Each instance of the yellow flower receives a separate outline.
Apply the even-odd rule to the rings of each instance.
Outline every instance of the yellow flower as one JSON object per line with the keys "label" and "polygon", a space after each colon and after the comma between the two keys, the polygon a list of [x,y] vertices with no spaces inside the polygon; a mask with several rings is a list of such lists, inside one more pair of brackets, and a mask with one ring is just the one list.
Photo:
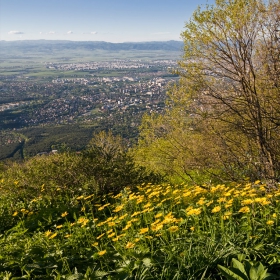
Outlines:
{"label": "yellow flower", "polygon": [[225,220],[229,219],[230,215],[232,215],[232,213],[230,212],[225,212],[223,218]]}
{"label": "yellow flower", "polygon": [[94,194],[90,195],[84,198],[86,200],[94,196]]}
{"label": "yellow flower", "polygon": [[201,208],[193,208],[195,209],[190,209],[189,212],[188,210],[186,214],[189,215],[199,215],[201,212]]}
{"label": "yellow flower", "polygon": [[265,223],[268,225],[273,225],[274,223],[274,221],[270,220]]}
{"label": "yellow flower", "polygon": [[222,202],[226,202],[226,198],[224,197],[222,197],[218,199],[217,202],[220,202],[218,203]]}
{"label": "yellow flower", "polygon": [[145,209],[146,208],[149,208],[151,205],[150,201],[149,203],[148,203],[142,207]]}
{"label": "yellow flower", "polygon": [[171,226],[169,229],[170,232],[175,232],[179,230],[179,227],[177,226]]}
{"label": "yellow flower", "polygon": [[80,196],[75,199],[79,200],[85,197],[82,195]]}
{"label": "yellow flower", "polygon": [[206,202],[207,207],[211,205],[213,202],[213,200],[209,201],[207,204]]}
{"label": "yellow flower", "polygon": [[45,232],[45,236],[47,236],[47,237],[51,235],[53,233],[49,230]]}
{"label": "yellow flower", "polygon": [[127,223],[127,225],[122,229],[123,231],[129,229],[131,227],[131,223]]}
{"label": "yellow flower", "polygon": [[118,236],[114,238],[111,240],[115,242],[118,241],[119,239],[119,237]]}
{"label": "yellow flower", "polygon": [[50,239],[52,239],[56,237],[57,235],[57,233],[52,234],[49,238]]}
{"label": "yellow flower", "polygon": [[68,234],[63,237],[68,238],[72,235]]}
{"label": "yellow flower", "polygon": [[276,212],[275,214],[274,212],[272,216],[274,217],[272,218],[274,218],[278,217],[277,216]]}
{"label": "yellow flower", "polygon": [[56,226],[57,229],[59,229],[63,227],[63,225],[60,225]]}
{"label": "yellow flower", "polygon": [[157,225],[152,225],[151,229],[153,230],[151,231],[158,231],[162,229],[163,228],[163,224],[155,224]]}
{"label": "yellow flower", "polygon": [[103,233],[96,238],[98,240],[104,236],[106,234],[104,233]]}
{"label": "yellow flower", "polygon": [[144,234],[148,232],[149,230],[148,226],[147,228],[144,228],[140,229],[140,234]]}
{"label": "yellow flower", "polygon": [[136,245],[134,243],[130,242],[128,242],[126,246],[126,249],[130,249],[134,247]]}
{"label": "yellow flower", "polygon": [[195,227],[190,227],[190,230],[193,231],[195,230]]}
{"label": "yellow flower", "polygon": [[70,224],[71,227],[75,225],[77,223],[74,222]]}
{"label": "yellow flower", "polygon": [[221,207],[219,206],[217,206],[213,208],[211,212],[214,213],[216,213],[220,211],[221,209]]}
{"label": "yellow flower", "polygon": [[67,210],[66,212],[62,213],[61,216],[62,217],[66,217],[68,214]]}
{"label": "yellow flower", "polygon": [[114,222],[108,222],[108,226],[110,226],[111,227],[116,225],[116,223]]}
{"label": "yellow flower", "polygon": [[111,238],[117,234],[114,232],[112,233],[109,235],[108,234],[108,238]]}
{"label": "yellow flower", "polygon": [[98,246],[98,242],[95,242],[91,245],[95,247],[96,246]]}
{"label": "yellow flower", "polygon": [[243,213],[249,213],[250,212],[250,208],[247,206],[245,206],[241,208],[238,212]]}
{"label": "yellow flower", "polygon": [[246,199],[242,201],[241,204],[244,205],[249,205],[253,203],[254,201],[251,199]]}
{"label": "yellow flower", "polygon": [[98,208],[98,211],[101,211],[106,207],[110,205],[110,203],[108,203]]}
{"label": "yellow flower", "polygon": [[18,214],[17,210],[16,212],[14,212],[12,216],[17,216]]}
{"label": "yellow flower", "polygon": [[142,213],[140,212],[135,212],[130,216],[132,217],[136,216]]}
{"label": "yellow flower", "polygon": [[119,220],[121,220],[125,218],[128,214],[124,214],[123,216],[119,217]]}
{"label": "yellow flower", "polygon": [[122,210],[124,206],[122,205],[118,206],[112,211],[114,212],[118,212]]}
{"label": "yellow flower", "polygon": [[106,250],[102,250],[104,251],[99,251],[98,254],[100,256],[104,255],[105,253],[106,255]]}

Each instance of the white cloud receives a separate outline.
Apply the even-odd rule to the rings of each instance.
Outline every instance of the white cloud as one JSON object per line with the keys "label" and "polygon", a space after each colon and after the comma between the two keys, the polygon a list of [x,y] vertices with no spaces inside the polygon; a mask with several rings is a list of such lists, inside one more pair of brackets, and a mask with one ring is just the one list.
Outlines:
{"label": "white cloud", "polygon": [[39,32],[39,34],[42,34],[44,32]]}
{"label": "white cloud", "polygon": [[95,35],[96,34],[99,32],[94,31],[89,34],[91,34]]}
{"label": "white cloud", "polygon": [[55,31],[51,31],[46,34],[55,34]]}
{"label": "white cloud", "polygon": [[9,31],[8,34],[19,35],[20,34],[24,34],[24,32],[20,31]]}
{"label": "white cloud", "polygon": [[73,34],[73,32],[72,31],[68,31],[67,34]]}

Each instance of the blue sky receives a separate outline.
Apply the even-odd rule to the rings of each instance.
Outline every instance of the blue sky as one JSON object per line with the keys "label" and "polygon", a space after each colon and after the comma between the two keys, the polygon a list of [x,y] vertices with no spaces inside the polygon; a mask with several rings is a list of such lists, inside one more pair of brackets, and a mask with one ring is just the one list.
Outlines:
{"label": "blue sky", "polygon": [[184,29],[184,25],[198,5],[213,4],[215,0],[107,0],[0,0],[0,40],[35,40],[39,39],[60,40],[89,41],[126,42],[180,40],[180,34]]}

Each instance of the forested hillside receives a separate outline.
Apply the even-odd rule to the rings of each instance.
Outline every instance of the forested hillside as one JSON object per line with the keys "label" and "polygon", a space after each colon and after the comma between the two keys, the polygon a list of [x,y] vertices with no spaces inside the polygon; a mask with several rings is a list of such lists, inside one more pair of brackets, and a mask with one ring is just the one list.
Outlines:
{"label": "forested hillside", "polygon": [[180,79],[169,87],[165,107],[157,111],[146,113],[139,128],[140,136],[137,143],[133,144],[109,130],[95,133],[84,149],[76,152],[67,148],[27,159],[21,162],[4,161],[0,165],[0,278],[5,279],[136,279],[230,279],[259,280],[280,279],[279,205],[280,111],[279,95],[280,67],[280,5],[278,0],[217,0],[215,5],[197,9],[185,26],[182,36],[184,40],[184,53],[177,70]]}

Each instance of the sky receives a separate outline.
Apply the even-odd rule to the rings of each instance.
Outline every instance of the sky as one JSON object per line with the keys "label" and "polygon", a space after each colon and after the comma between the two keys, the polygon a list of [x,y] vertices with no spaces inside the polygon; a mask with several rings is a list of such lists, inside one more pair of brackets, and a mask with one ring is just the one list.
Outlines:
{"label": "sky", "polygon": [[36,40],[40,39],[51,40],[94,41],[104,41],[117,43],[124,42],[160,41],[175,40],[181,40],[180,34],[184,29],[185,24],[190,18],[195,9],[200,5],[203,7],[206,3],[213,4],[215,0],[102,0],[0,0],[0,40],[12,41],[15,40]]}

